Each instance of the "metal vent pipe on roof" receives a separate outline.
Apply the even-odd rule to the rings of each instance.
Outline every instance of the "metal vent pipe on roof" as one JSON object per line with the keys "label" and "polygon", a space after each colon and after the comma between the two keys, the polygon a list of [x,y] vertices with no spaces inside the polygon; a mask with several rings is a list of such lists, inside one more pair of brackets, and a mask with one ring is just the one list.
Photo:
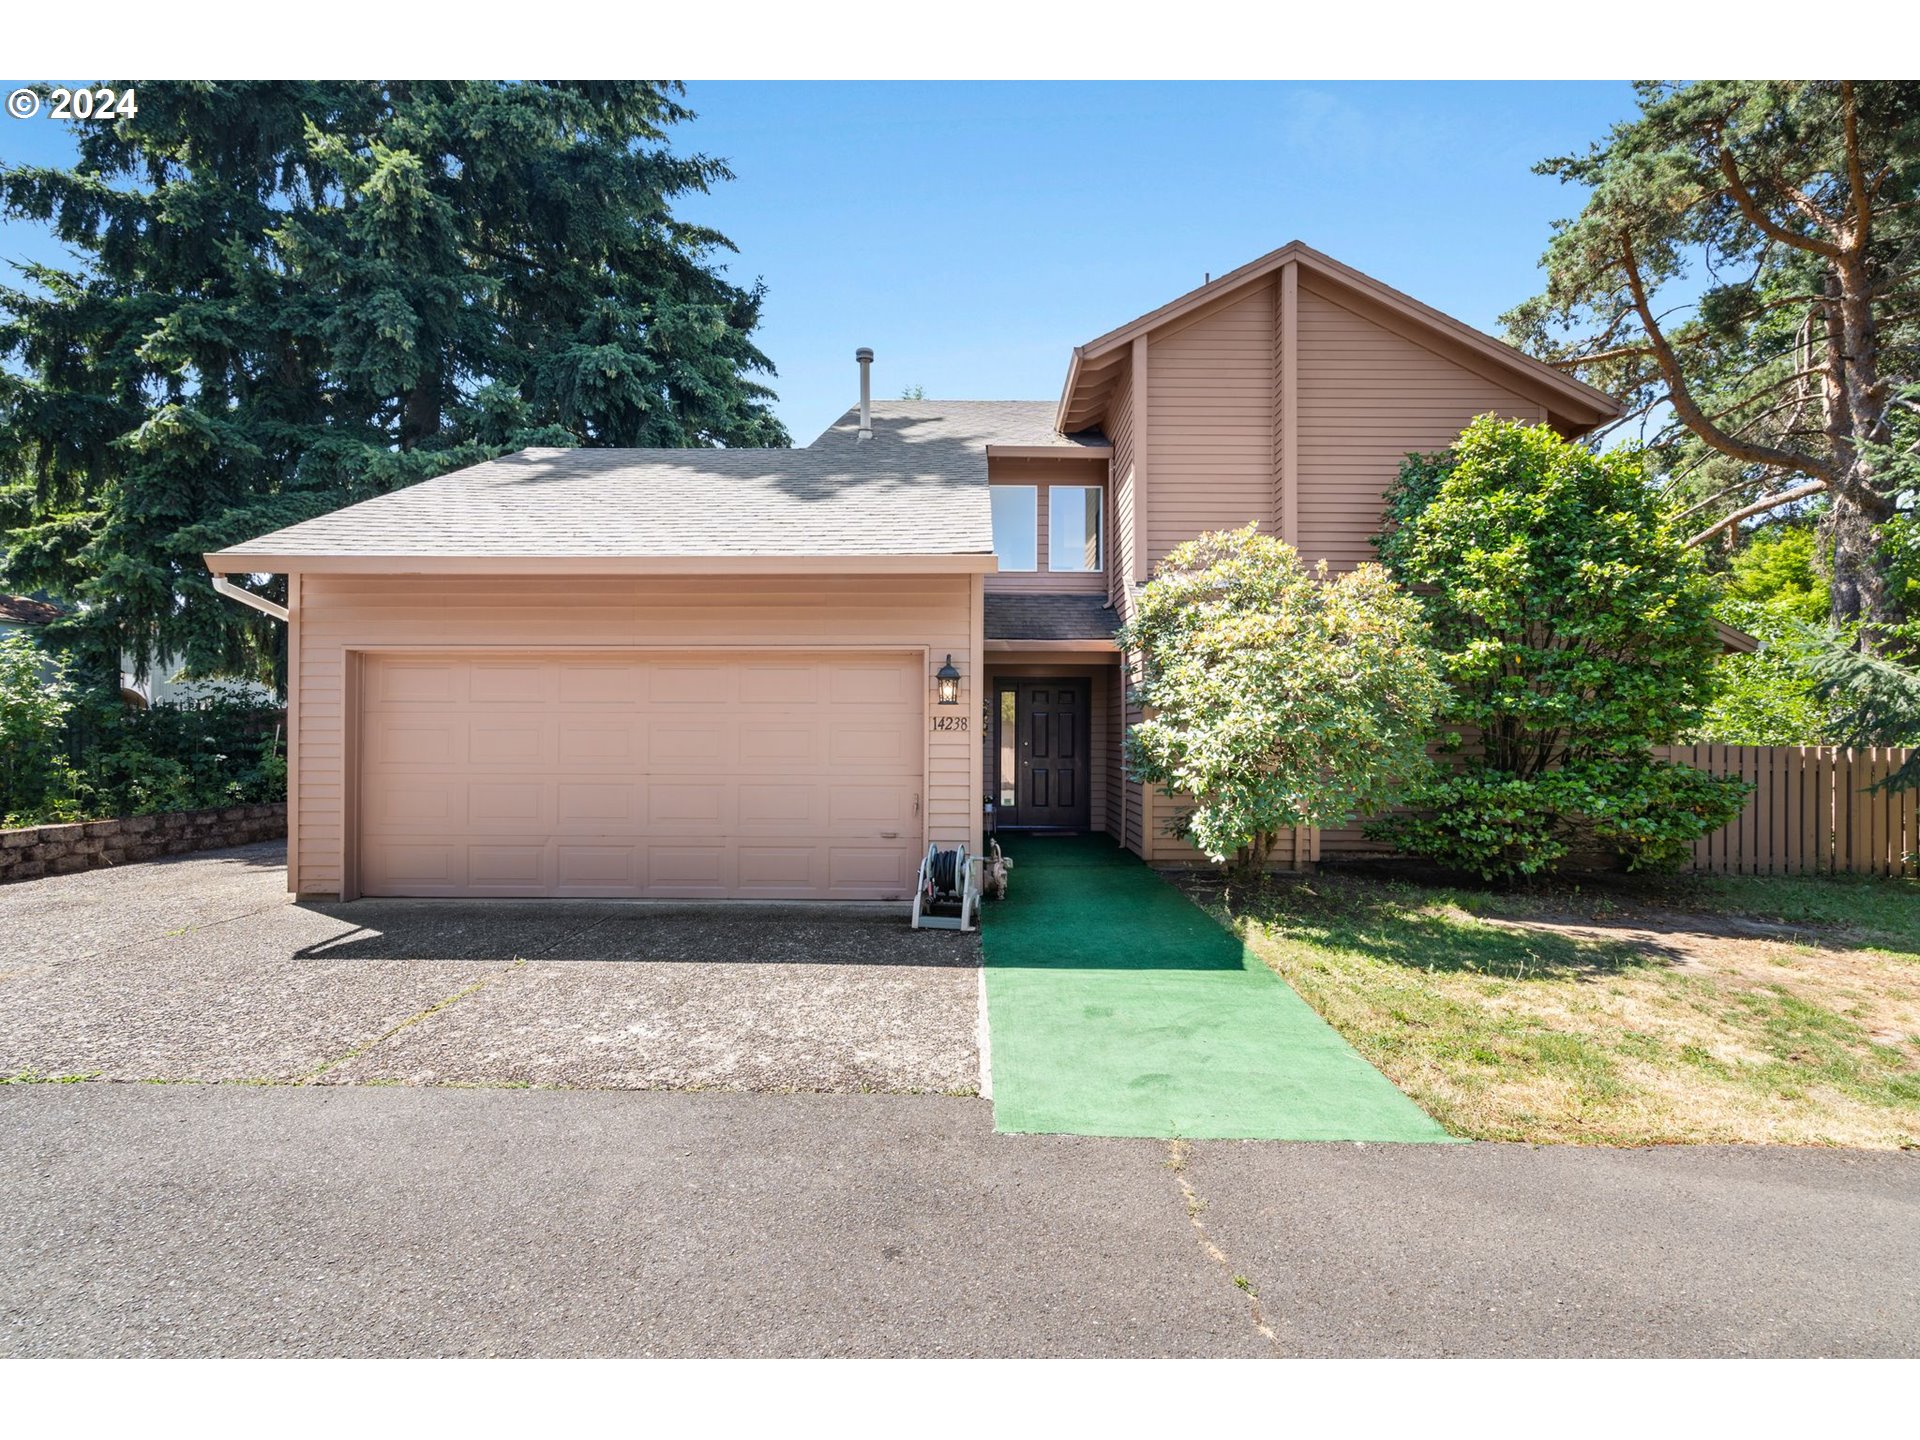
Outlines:
{"label": "metal vent pipe on roof", "polygon": [[863,441],[872,439],[871,412],[871,367],[874,356],[873,349],[866,347],[856,349],[856,358],[860,371],[860,414],[858,440]]}

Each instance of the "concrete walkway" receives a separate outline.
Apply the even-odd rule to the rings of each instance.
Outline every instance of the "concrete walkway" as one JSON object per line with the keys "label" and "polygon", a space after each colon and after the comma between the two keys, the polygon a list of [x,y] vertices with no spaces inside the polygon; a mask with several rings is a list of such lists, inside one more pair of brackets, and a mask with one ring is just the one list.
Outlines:
{"label": "concrete walkway", "polygon": [[1052,838],[1022,837],[1002,842],[1014,864],[1008,899],[988,906],[983,923],[993,1088],[998,1128],[1006,1132],[1158,1137],[1433,1142],[1448,1140],[1447,1133],[1367,1061],[1241,942],[1133,856],[1102,836]]}
{"label": "concrete walkway", "polygon": [[929,1096],[795,1096],[91,1084],[0,1087],[0,1352],[13,1355],[1913,1355],[1920,1352],[1920,1158],[1898,1154],[1695,1148],[1633,1152],[1513,1147],[1193,1143],[993,1135],[986,1102]]}

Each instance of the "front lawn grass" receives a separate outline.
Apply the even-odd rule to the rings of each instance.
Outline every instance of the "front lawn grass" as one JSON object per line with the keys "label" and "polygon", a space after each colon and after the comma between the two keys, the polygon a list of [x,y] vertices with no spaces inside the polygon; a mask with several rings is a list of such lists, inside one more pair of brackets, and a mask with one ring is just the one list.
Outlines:
{"label": "front lawn grass", "polygon": [[1365,1056],[1456,1135],[1489,1140],[1620,1145],[1747,1142],[1892,1148],[1920,1146],[1920,886],[1910,881],[1715,876],[1498,893],[1406,882],[1368,873],[1330,873],[1228,898],[1216,885],[1189,880],[1187,890],[1287,981]]}

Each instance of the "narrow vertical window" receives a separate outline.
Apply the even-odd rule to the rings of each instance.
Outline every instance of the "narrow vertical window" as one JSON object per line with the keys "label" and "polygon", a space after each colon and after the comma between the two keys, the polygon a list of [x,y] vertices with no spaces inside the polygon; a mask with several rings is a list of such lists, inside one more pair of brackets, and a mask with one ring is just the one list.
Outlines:
{"label": "narrow vertical window", "polygon": [[1090,486],[1052,486],[1049,493],[1049,570],[1057,572],[1099,572],[1104,565],[1103,505],[1104,487]]}
{"label": "narrow vertical window", "polygon": [[1001,571],[1035,571],[1038,564],[1037,529],[1037,488],[1032,486],[996,485],[990,487],[994,549]]}
{"label": "narrow vertical window", "polygon": [[1017,807],[1017,708],[1015,690],[1007,689],[999,693],[999,805],[1003,810]]}

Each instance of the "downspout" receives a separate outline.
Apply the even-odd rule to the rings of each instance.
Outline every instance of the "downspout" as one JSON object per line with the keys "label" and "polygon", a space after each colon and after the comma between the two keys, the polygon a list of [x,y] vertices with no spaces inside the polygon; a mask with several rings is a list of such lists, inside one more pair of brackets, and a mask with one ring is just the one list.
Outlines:
{"label": "downspout", "polygon": [[285,624],[289,622],[289,612],[287,608],[233,583],[222,574],[214,574],[211,579],[212,588],[218,593],[247,605]]}

